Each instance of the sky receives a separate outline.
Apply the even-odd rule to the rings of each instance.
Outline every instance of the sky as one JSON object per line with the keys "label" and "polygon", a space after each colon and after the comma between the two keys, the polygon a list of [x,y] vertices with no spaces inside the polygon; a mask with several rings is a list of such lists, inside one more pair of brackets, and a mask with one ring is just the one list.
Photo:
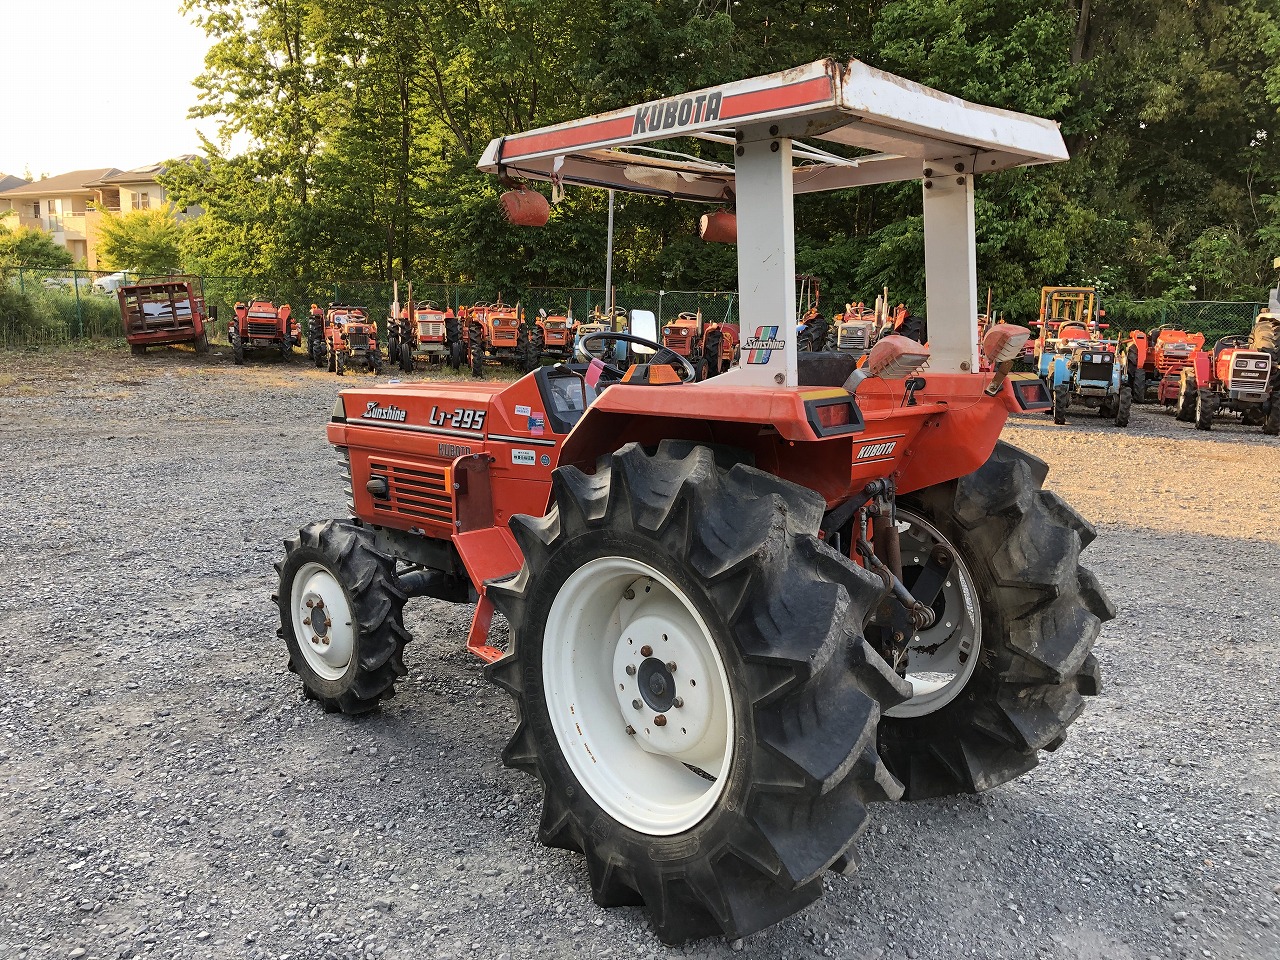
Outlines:
{"label": "sky", "polygon": [[[0,174],[50,176],[75,170],[114,167],[127,170],[200,149],[196,123],[185,116],[197,97],[191,82],[200,72],[209,43],[203,32],[182,16],[179,0],[0,0],[0,157]],[[216,122],[202,119],[198,127],[216,141]]]}

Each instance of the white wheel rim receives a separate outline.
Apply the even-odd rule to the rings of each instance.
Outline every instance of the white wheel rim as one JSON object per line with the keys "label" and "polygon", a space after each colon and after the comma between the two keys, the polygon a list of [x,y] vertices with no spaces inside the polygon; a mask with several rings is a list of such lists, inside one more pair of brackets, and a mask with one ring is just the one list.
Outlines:
{"label": "white wheel rim", "polygon": [[543,641],[543,676],[548,712],[557,741],[575,777],[597,804],[625,827],[650,835],[672,835],[694,827],[710,812],[723,793],[733,756],[733,709],[727,672],[707,625],[692,603],[672,581],[648,565],[628,558],[608,557],[592,560],[575,571],[558,591],[548,616]]}
{"label": "white wheel rim", "polygon": [[342,587],[330,571],[322,564],[311,562],[304,565],[295,576],[291,593],[291,607],[295,637],[308,664],[321,678],[332,681],[340,679],[347,670],[353,654],[355,633],[353,615]]}
{"label": "white wheel rim", "polygon": [[981,653],[981,614],[974,580],[959,552],[937,529],[916,514],[900,509],[897,513],[903,569],[924,566],[931,548],[941,544],[953,555],[954,562],[939,593],[942,602],[940,614],[934,626],[914,632],[909,644],[906,678],[912,685],[912,698],[886,711],[886,716],[900,718],[921,717],[943,708],[959,695],[972,677]]}

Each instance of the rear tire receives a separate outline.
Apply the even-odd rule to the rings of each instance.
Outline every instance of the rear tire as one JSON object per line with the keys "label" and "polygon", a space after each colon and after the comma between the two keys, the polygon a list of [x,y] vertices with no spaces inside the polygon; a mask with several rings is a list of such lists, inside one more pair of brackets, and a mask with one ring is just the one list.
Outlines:
{"label": "rear tire", "polygon": [[537,368],[540,364],[542,355],[545,351],[545,335],[542,328],[535,326],[531,334],[526,350],[525,364],[522,368],[522,372],[528,372]]}
{"label": "rear tire", "polygon": [[400,346],[398,353],[398,361],[401,371],[405,373],[411,373],[414,369],[413,351],[410,345],[406,343]]}
{"label": "rear tire", "polygon": [[237,334],[233,334],[230,339],[233,355],[233,362],[237,365],[243,365],[245,358],[245,352],[243,342]]}
{"label": "rear tire", "polygon": [[[631,443],[599,463],[593,476],[565,466],[553,473],[554,506],[546,518],[515,517],[510,524],[527,561],[517,577],[489,586],[488,594],[514,627],[510,653],[488,668],[488,675],[516,698],[519,721],[502,761],[537,777],[543,786],[542,843],[584,853],[595,901],[602,906],[648,905],[658,937],[668,945],[715,934],[739,939],[777,922],[819,898],[827,868],[851,869],[853,844],[865,825],[869,800],[896,798],[901,790],[877,756],[875,731],[882,706],[900,702],[906,688],[862,637],[862,624],[883,591],[877,579],[823,545],[816,536],[826,503],[813,492],[687,443],[664,441],[654,456]],[[580,629],[587,620],[612,624],[599,635]],[[679,706],[654,699],[669,690],[685,698]]]}
{"label": "rear tire", "polygon": [[473,378],[483,378],[483,372],[485,351],[484,342],[484,326],[478,321],[473,321],[469,327],[469,334],[472,374]]}
{"label": "rear tire", "polygon": [[1202,431],[1208,431],[1212,429],[1213,422],[1219,403],[1218,395],[1209,388],[1201,388],[1197,391],[1195,405],[1195,428]]}
{"label": "rear tire", "polygon": [[1066,423],[1066,412],[1070,404],[1070,392],[1068,384],[1064,382],[1055,387],[1052,392],[1052,416],[1055,424],[1062,425]]}
{"label": "rear tire", "polygon": [[[392,558],[376,550],[372,534],[348,521],[331,520],[311,523],[285,542],[287,556],[275,567],[279,575],[278,593],[272,599],[278,604],[281,626],[277,632],[289,651],[289,668],[301,677],[307,697],[318,700],[327,711],[357,714],[374,709],[381,700],[394,696],[394,682],[407,674],[402,657],[404,645],[411,639],[401,619],[406,595],[399,587]],[[312,623],[318,609],[324,611],[325,621],[319,628]]]}
{"label": "rear tire", "polygon": [[459,371],[464,362],[465,354],[465,349],[461,341],[454,341],[449,346],[449,365],[454,372]]}
{"label": "rear tire", "polygon": [[1131,381],[1130,385],[1131,391],[1132,401],[1140,404],[1146,402],[1147,379],[1144,369],[1138,367],[1131,367]]}
{"label": "rear tire", "polygon": [[[946,634],[947,627],[969,632],[968,658],[978,658],[962,688],[927,686],[917,697],[887,711],[879,731],[880,752],[911,800],[984,791],[1019,776],[1037,765],[1040,751],[1057,749],[1084,708],[1083,697],[1097,694],[1100,670],[1091,650],[1102,624],[1116,614],[1094,574],[1078,564],[1079,554],[1096,536],[1092,527],[1054,493],[1042,489],[1048,468],[1042,461],[1001,441],[986,464],[971,475],[900,498],[904,519],[917,515],[935,529],[959,558],[950,578],[960,578],[960,598],[972,591],[977,603],[951,610],[944,591],[938,624],[913,638],[907,671],[935,677],[934,657],[948,656],[960,679],[966,663],[964,637]],[[913,538],[929,550],[933,534],[904,538],[904,563],[911,567]]]}
{"label": "rear tire", "polygon": [[147,349],[145,345],[137,344],[131,344],[130,349],[131,355],[136,357],[141,356],[145,356],[147,352]]}

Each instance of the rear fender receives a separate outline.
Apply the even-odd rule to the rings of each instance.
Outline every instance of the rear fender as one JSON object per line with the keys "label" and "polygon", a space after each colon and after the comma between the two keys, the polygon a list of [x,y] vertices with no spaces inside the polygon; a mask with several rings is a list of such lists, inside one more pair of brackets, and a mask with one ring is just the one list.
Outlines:
{"label": "rear fender", "polygon": [[1198,351],[1187,364],[1193,370],[1196,382],[1205,386],[1213,381],[1212,358],[1208,352]]}
{"label": "rear fender", "polygon": [[1056,356],[1052,358],[1048,374],[1045,378],[1052,388],[1055,388],[1061,384],[1070,381],[1070,372],[1067,365],[1067,358],[1060,356]]}
{"label": "rear fender", "polygon": [[1145,366],[1147,361],[1149,348],[1148,338],[1145,332],[1137,330],[1131,332],[1130,336],[1131,344],[1136,352],[1135,362],[1137,367],[1141,368]]}

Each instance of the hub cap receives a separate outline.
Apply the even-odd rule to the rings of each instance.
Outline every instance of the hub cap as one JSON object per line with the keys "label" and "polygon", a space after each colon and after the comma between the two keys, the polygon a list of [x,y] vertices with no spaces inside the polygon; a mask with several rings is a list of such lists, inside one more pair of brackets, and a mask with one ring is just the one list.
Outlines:
{"label": "hub cap", "polygon": [[910,588],[934,548],[941,545],[956,559],[933,605],[937,619],[932,627],[914,632],[908,646],[907,680],[912,684],[912,698],[886,711],[886,717],[922,717],[943,708],[958,696],[972,677],[981,653],[981,612],[973,578],[958,551],[935,527],[911,512],[899,508],[898,513],[904,581]]}
{"label": "hub cap", "polygon": [[605,557],[586,563],[567,579],[552,604],[544,634],[543,673],[548,711],[557,740],[573,773],[595,802],[626,827],[651,835],[670,835],[692,828],[708,814],[722,794],[732,759],[733,717],[727,672],[704,620],[679,587],[652,567],[629,558]]}
{"label": "hub cap", "polygon": [[325,680],[336,680],[342,677],[350,663],[354,648],[354,618],[341,585],[328,569],[320,563],[306,563],[294,578],[291,599],[294,632],[300,648],[310,667]]}

